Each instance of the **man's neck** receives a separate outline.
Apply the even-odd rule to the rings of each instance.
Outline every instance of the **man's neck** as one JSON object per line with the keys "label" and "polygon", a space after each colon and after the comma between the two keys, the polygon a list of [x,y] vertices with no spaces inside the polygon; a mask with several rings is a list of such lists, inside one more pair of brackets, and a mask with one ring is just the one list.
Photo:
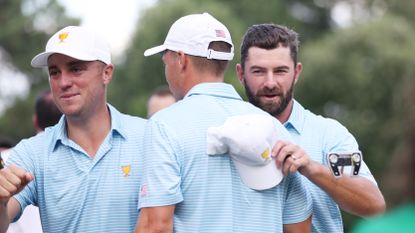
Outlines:
{"label": "man's neck", "polygon": [[282,123],[280,124],[283,124],[287,122],[291,115],[293,108],[294,102],[292,99],[290,102],[284,110],[283,112],[278,115],[274,116],[275,117]]}
{"label": "man's neck", "polygon": [[94,157],[100,146],[108,134],[111,128],[111,118],[110,113],[106,105],[102,110],[96,112],[91,116],[87,118],[81,119],[75,119],[67,118],[66,125],[67,130],[68,134],[68,138],[75,142],[80,146],[87,152],[90,157]]}

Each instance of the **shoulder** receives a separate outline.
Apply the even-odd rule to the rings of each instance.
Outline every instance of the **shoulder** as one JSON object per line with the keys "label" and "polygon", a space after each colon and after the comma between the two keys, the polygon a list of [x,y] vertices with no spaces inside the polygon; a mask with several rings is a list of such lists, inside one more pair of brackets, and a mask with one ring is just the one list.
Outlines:
{"label": "shoulder", "polygon": [[50,128],[46,128],[45,131],[39,133],[31,137],[23,139],[15,146],[15,148],[24,147],[32,147],[30,146],[37,147],[42,147],[49,144],[49,143],[53,138],[55,134],[56,129],[53,127],[48,127]]}
{"label": "shoulder", "polygon": [[320,145],[327,150],[338,149],[341,147],[349,148],[349,150],[356,150],[358,146],[355,138],[345,126],[337,120],[335,119],[316,114],[308,110],[303,108],[302,112],[297,110],[298,115],[296,119],[301,119],[297,122],[301,122],[298,127],[301,129],[301,133],[309,145],[312,142],[320,142],[316,145]]}
{"label": "shoulder", "polygon": [[14,147],[9,151],[9,162],[13,164],[20,164],[24,161],[36,160],[38,158],[46,154],[49,150],[54,144],[54,130],[47,130],[29,138],[23,139]]}
{"label": "shoulder", "polygon": [[329,132],[339,131],[342,132],[348,132],[347,128],[341,123],[337,120],[333,118],[322,116],[323,115],[318,115],[314,113],[307,109],[304,109],[304,113],[305,125],[312,126],[319,128],[321,133],[321,129],[322,130]]}
{"label": "shoulder", "polygon": [[134,116],[126,114],[121,114],[121,117],[120,117],[122,120],[132,124],[136,126],[141,127],[145,126],[147,119],[142,118],[137,116]]}
{"label": "shoulder", "polygon": [[145,125],[146,125],[147,119],[142,118],[137,116],[135,116],[120,112],[114,107],[110,105],[109,106],[109,107],[111,114],[113,125],[114,123],[116,127],[121,126],[121,128],[124,128],[130,130],[137,130],[144,129]]}

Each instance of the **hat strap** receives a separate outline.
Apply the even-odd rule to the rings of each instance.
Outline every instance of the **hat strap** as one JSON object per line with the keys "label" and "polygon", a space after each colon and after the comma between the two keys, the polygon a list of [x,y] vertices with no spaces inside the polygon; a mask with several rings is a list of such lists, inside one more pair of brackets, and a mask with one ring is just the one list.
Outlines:
{"label": "hat strap", "polygon": [[234,56],[234,53],[232,52],[221,52],[210,49],[208,49],[208,52],[206,57],[209,59],[222,60],[232,60]]}

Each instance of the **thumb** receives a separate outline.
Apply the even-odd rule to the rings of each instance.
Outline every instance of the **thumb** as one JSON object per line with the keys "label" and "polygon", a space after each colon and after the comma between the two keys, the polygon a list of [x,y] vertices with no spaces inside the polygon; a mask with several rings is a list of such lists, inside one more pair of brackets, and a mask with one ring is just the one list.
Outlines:
{"label": "thumb", "polygon": [[33,180],[34,180],[34,176],[29,172],[25,172],[24,177],[22,180],[23,184],[23,186],[25,186]]}

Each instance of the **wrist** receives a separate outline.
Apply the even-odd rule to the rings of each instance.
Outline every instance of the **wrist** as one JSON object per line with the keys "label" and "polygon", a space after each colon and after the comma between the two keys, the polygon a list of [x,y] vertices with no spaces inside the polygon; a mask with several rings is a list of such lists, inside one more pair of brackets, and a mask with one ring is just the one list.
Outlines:
{"label": "wrist", "polygon": [[308,177],[312,177],[318,175],[319,171],[322,169],[319,167],[323,165],[317,163],[317,162],[310,160],[310,162],[306,165],[299,168],[299,172],[304,176],[310,178]]}

